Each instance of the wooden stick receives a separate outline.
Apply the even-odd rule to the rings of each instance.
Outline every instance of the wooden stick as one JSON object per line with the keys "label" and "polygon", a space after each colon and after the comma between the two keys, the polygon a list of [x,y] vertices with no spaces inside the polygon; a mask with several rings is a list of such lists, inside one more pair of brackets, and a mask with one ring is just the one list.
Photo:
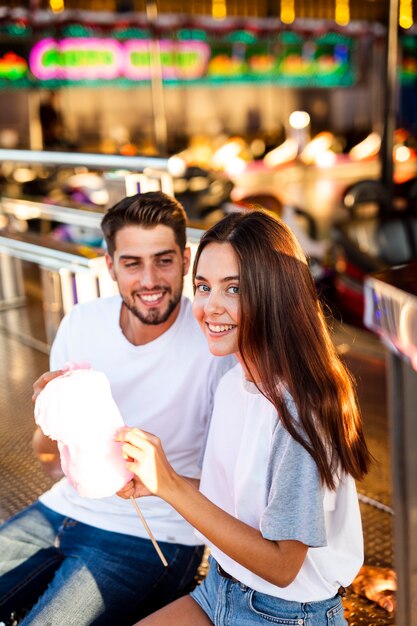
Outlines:
{"label": "wooden stick", "polygon": [[161,560],[165,567],[168,567],[168,563],[165,558],[149,527],[136,501],[133,496],[130,496],[130,499],[136,511],[142,522],[144,527],[147,532],[152,543]]}

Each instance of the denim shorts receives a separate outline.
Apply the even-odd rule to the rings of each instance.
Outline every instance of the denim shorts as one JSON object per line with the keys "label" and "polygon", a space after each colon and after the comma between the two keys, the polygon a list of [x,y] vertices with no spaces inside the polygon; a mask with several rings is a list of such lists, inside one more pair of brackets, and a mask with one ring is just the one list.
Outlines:
{"label": "denim shorts", "polygon": [[284,626],[347,626],[347,622],[344,617],[343,605],[339,594],[332,598],[324,601],[301,603],[285,600],[256,591],[233,579],[225,578],[218,573],[216,560],[209,556],[210,568],[207,577],[191,594],[193,598],[201,607],[215,626],[250,626],[274,624]]}

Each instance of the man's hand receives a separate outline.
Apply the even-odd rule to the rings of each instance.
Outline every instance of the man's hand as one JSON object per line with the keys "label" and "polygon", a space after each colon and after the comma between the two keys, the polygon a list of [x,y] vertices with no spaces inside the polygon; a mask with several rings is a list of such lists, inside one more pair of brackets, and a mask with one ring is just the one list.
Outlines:
{"label": "man's hand", "polygon": [[64,374],[64,370],[58,370],[56,371],[50,371],[46,372],[39,377],[33,384],[33,389],[32,402],[35,402],[38,396],[48,383],[52,380]]}
{"label": "man's hand", "polygon": [[[63,476],[57,442],[44,435],[41,429],[37,427],[33,436],[32,444],[35,454],[39,460],[45,473],[53,479],[57,479]],[[33,384],[33,392],[32,401],[35,402],[37,397],[50,381],[64,373],[62,370],[43,373]]]}
{"label": "man's hand", "polygon": [[392,568],[363,565],[353,582],[352,587],[355,593],[364,596],[370,600],[375,602],[384,609],[389,612],[395,611],[396,603],[395,592],[397,588],[397,579],[395,571]]}

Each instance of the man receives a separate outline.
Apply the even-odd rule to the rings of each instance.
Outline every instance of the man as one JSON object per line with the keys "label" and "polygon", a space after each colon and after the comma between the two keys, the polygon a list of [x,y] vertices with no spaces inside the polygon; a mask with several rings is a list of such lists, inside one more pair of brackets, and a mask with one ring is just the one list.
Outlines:
{"label": "man", "polygon": [[59,146],[62,139],[63,131],[63,122],[61,114],[57,105],[58,93],[53,91],[49,91],[44,95],[39,107],[39,119],[42,132],[43,146],[44,149],[55,149]]}
{"label": "man", "polygon": [[[184,209],[177,201],[160,192],[151,192],[127,198],[108,211],[101,222],[107,245],[107,266],[120,291],[120,296],[99,299],[74,307],[62,321],[51,351],[51,369],[56,370],[68,363],[89,362],[93,369],[103,371],[110,381],[113,396],[126,424],[154,432],[162,439],[170,461],[180,473],[193,479],[199,478],[199,461],[214,390],[219,379],[229,366],[228,361],[210,355],[203,335],[193,317],[189,300],[182,296],[183,278],[190,266],[190,250],[186,246],[186,221]],[[0,620],[6,621],[11,612],[27,606],[29,611],[21,624],[34,626],[96,626],[129,624],[187,591],[192,582],[202,556],[202,548],[189,525],[173,509],[157,498],[141,499],[141,510],[169,565],[165,569],[131,503],[115,496],[98,500],[81,498],[64,477],[35,503],[0,527]],[[54,443],[37,429],[33,447],[50,473],[56,473],[58,454]],[[35,396],[58,373],[46,373],[34,384]]]}

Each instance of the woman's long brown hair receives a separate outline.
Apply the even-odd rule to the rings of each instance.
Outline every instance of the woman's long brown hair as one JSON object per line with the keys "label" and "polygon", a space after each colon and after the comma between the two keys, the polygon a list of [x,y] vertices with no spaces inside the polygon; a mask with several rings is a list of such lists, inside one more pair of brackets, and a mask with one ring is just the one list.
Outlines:
{"label": "woman's long brown hair", "polygon": [[[353,379],[341,361],[333,344],[304,253],[291,231],[282,221],[261,210],[243,212],[231,213],[204,233],[195,258],[193,276],[195,272],[201,252],[208,243],[231,243],[238,257],[240,272],[240,297],[239,350],[249,372],[255,371],[260,382],[259,390],[275,407],[285,428],[310,454],[316,462],[322,482],[330,488],[335,488],[335,476],[339,469],[360,480],[368,470],[371,457],[364,438],[360,413]],[[284,398],[285,388],[289,391],[298,409],[299,423],[292,417]]]}

